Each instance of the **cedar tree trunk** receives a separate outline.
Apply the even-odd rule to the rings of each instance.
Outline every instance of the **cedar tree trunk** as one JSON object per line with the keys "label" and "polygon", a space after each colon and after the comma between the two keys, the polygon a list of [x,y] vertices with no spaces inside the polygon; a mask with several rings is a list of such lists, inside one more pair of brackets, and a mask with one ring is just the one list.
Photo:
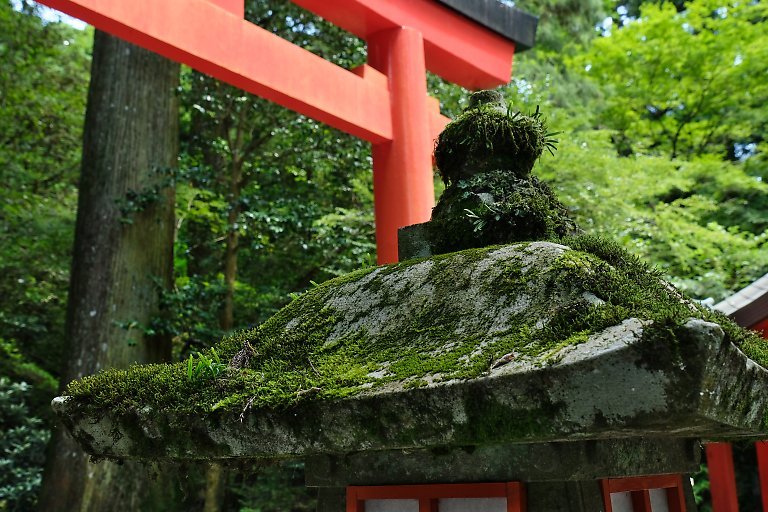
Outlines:
{"label": "cedar tree trunk", "polygon": [[[62,388],[71,380],[111,367],[126,367],[131,364],[167,361],[170,356],[170,340],[147,335],[144,329],[159,311],[161,290],[172,285],[174,198],[171,169],[176,166],[178,151],[178,108],[175,91],[178,83],[179,65],[97,30],[94,41],[92,71],[85,124],[77,218],[66,327],[69,361],[62,377]],[[150,478],[146,468],[130,462],[120,465],[111,462],[89,463],[88,458],[60,427],[52,438],[39,505],[40,510],[76,512],[80,511],[163,510],[162,500],[171,489]]]}

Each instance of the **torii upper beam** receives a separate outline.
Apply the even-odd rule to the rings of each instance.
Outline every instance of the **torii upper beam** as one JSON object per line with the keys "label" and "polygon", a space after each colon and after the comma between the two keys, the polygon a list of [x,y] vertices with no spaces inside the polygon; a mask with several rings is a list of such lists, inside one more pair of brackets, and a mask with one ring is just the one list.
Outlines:
{"label": "torii upper beam", "polygon": [[397,228],[429,219],[434,202],[431,160],[432,142],[449,120],[440,114],[438,101],[427,96],[426,73],[427,69],[470,89],[495,87],[509,82],[515,46],[531,47],[537,19],[492,0],[294,0],[298,4],[368,41],[368,64],[353,70],[345,70],[245,20],[243,0],[40,0],[45,4],[78,18],[116,36],[190,66],[223,81],[373,143],[375,214],[379,263],[397,262]]}

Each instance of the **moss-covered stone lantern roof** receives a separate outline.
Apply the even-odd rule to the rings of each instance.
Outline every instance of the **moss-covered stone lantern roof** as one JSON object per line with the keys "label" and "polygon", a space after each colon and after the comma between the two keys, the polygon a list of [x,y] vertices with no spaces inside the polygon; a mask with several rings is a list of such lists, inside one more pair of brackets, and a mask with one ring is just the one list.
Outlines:
{"label": "moss-covered stone lantern roof", "polygon": [[[176,364],[134,366],[126,370],[109,370],[71,383],[63,396],[54,400],[54,408],[86,451],[101,457],[156,459],[280,458],[397,449],[434,449],[513,443],[640,438],[648,435],[686,438],[756,436],[768,433],[768,352],[764,341],[678,292],[655,271],[609,241],[581,234],[555,196],[510,159],[519,154],[499,145],[473,142],[482,172],[471,172],[472,159],[462,161],[448,182],[459,191],[451,200],[479,202],[499,215],[478,226],[479,213],[442,202],[447,215],[432,218],[459,226],[467,220],[474,235],[450,239],[464,250],[359,271],[322,284],[299,297],[258,328],[229,336],[208,352]],[[541,117],[502,112],[498,105],[478,104],[455,122],[477,121],[477,116],[504,116],[504,133],[519,138],[516,126],[540,125],[531,131],[546,138]],[[523,220],[538,219],[544,210],[553,214],[524,240],[512,235],[512,244],[477,246],[493,236],[487,229],[518,233]],[[492,174],[491,192],[483,190],[482,175]],[[449,125],[441,140],[456,128]]]}

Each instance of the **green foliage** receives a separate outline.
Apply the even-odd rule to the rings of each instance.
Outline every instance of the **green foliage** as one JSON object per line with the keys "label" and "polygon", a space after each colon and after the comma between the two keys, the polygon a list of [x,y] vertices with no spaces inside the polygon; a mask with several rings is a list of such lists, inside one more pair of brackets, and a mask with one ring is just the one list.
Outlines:
{"label": "green foliage", "polygon": [[625,136],[632,152],[665,154],[672,158],[715,154],[734,158],[734,144],[761,141],[765,132],[768,100],[768,83],[765,78],[768,55],[768,33],[763,25],[768,13],[768,4],[761,2],[724,2],[717,0],[687,1],[683,11],[678,13],[674,5],[666,2],[642,4],[639,17],[606,37],[595,39],[589,52],[574,59],[574,67],[581,67],[608,92],[600,117],[601,122]]}
{"label": "green foliage", "polygon": [[602,0],[527,0],[523,2],[516,2],[516,6],[540,17],[536,37],[536,46],[522,55],[527,57],[527,53],[533,53],[536,59],[540,58],[542,53],[554,52],[558,53],[568,49],[574,43],[582,44],[586,43],[596,35],[595,26],[604,18],[606,2]]}
{"label": "green foliage", "polygon": [[13,382],[24,382],[30,384],[25,391],[26,395],[25,400],[33,415],[47,420],[51,418],[50,401],[57,391],[58,383],[48,372],[24,358],[13,341],[0,338],[0,377],[7,378]]}
{"label": "green foliage", "polygon": [[200,352],[197,353],[197,361],[195,364],[195,359],[191,354],[187,361],[187,379],[190,381],[196,381],[206,379],[215,379],[227,368],[227,364],[222,362],[215,348],[210,348],[210,356]]}
{"label": "green foliage", "polygon": [[[223,280],[220,275],[208,281],[207,276],[197,276],[187,277],[185,272],[178,270],[186,264],[186,260],[176,257],[177,278],[171,290],[163,292],[161,298],[161,308],[162,314],[152,319],[149,328],[156,333],[169,336],[174,340],[174,349],[173,356],[175,360],[183,360],[195,350],[207,347],[212,339],[220,339],[223,333],[219,326],[219,311],[223,305],[224,287]],[[266,300],[258,294],[256,298],[248,296],[250,305],[259,304],[258,300]],[[177,252],[182,252],[177,242]]]}
{"label": "green foliage", "polygon": [[[157,329],[175,336],[177,351],[183,358],[193,349],[207,346],[220,337],[228,294],[233,294],[234,327],[257,326],[289,301],[291,293],[303,291],[314,281],[321,281],[373,263],[374,256],[371,158],[368,144],[264,100],[195,72],[185,71],[182,77],[182,140],[181,171],[177,183],[177,237],[175,259],[177,278],[175,290],[166,296],[167,313],[155,322]],[[248,4],[246,16],[255,23],[343,67],[352,67],[365,61],[364,43],[292,4],[259,1]],[[233,283],[228,280],[226,264],[234,259],[237,263]]]}
{"label": "green foliage", "polygon": [[37,500],[37,495],[41,482],[45,448],[50,434],[40,419],[30,415],[27,401],[32,390],[26,382],[13,382],[5,377],[0,377],[0,430],[2,434],[0,438],[0,511],[19,511],[32,510]]}
{"label": "green foliage", "polygon": [[0,178],[4,184],[0,195],[0,355],[0,510],[30,510],[34,508],[41,477],[45,445],[49,436],[47,425],[52,419],[50,402],[58,387],[56,380],[66,362],[63,336],[69,269],[77,198],[76,189],[90,57],[90,32],[82,32],[60,23],[44,22],[31,2],[22,2],[19,12],[6,0],[0,4]]}
{"label": "green foliage", "polygon": [[[505,93],[521,109],[546,108],[551,125],[562,131],[560,150],[553,158],[547,155],[539,162],[538,174],[550,183],[585,231],[615,237],[623,246],[659,266],[676,285],[694,296],[721,299],[767,272],[765,221],[768,217],[765,157],[763,151],[764,114],[765,81],[757,77],[765,75],[768,59],[756,58],[765,48],[764,18],[745,19],[745,10],[766,9],[762,3],[740,4],[715,14],[707,2],[686,2],[689,12],[664,2],[643,4],[649,15],[638,20],[626,19],[626,26],[595,40],[588,51],[571,44],[558,53],[537,51],[517,59],[514,81]],[[666,136],[660,125],[671,127],[684,110],[674,106],[684,98],[702,101],[700,119],[716,129],[704,152],[715,155],[681,160],[696,152],[677,150],[677,159],[670,161],[672,138]],[[700,126],[691,121],[681,132],[677,146],[703,133]],[[674,111],[657,120],[648,115],[646,106],[664,102]],[[685,31],[683,26],[691,17],[714,29],[694,35]],[[752,153],[742,153],[740,163],[733,151],[737,141],[743,145],[753,140]],[[740,65],[735,65],[737,52],[744,59]],[[623,121],[634,115],[632,127]],[[711,78],[712,87],[704,87]]]}
{"label": "green foliage", "polygon": [[13,343],[25,358],[56,375],[62,367],[64,358],[62,338],[76,203],[76,189],[89,64],[90,36],[60,23],[44,23],[35,13],[35,6],[22,2],[22,12],[14,10],[9,2],[4,0],[0,4],[0,141],[0,179],[4,185],[0,194],[0,294],[0,337]]}
{"label": "green foliage", "polygon": [[122,197],[116,199],[116,204],[122,216],[119,221],[124,224],[133,224],[133,215],[143,211],[164,198],[168,188],[175,185],[175,177],[176,171],[172,169],[157,168],[153,170],[151,174],[156,174],[157,178],[152,180],[154,183],[137,190],[130,190]]}
{"label": "green foliage", "polygon": [[574,133],[570,141],[565,137],[556,158],[544,160],[538,170],[539,175],[550,182],[564,204],[568,205],[577,221],[587,232],[615,237],[623,246],[658,266],[681,289],[696,297],[721,299],[743,287],[768,271],[768,238],[765,221],[768,217],[768,185],[745,174],[742,166],[710,159],[686,162],[657,157],[616,158],[608,133],[599,131]]}
{"label": "green foliage", "polygon": [[3,92],[0,103],[0,175],[6,187],[19,193],[36,194],[47,191],[65,191],[73,185],[78,166],[88,73],[90,45],[90,32],[79,31],[60,23],[46,23],[36,15],[36,7],[30,2],[21,2],[22,11],[16,11],[8,0],[3,0],[0,4],[0,88]]}
{"label": "green foliage", "polygon": [[709,474],[706,464],[701,464],[698,471],[691,476],[693,484],[692,488],[695,502],[700,512],[712,512]]}

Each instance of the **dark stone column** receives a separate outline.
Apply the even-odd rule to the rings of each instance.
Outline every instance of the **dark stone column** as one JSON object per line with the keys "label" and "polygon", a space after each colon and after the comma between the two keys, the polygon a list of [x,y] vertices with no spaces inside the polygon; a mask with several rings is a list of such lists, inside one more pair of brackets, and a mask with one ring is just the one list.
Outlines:
{"label": "dark stone column", "polygon": [[346,489],[343,487],[324,487],[318,489],[318,495],[317,512],[344,512],[346,509]]}
{"label": "dark stone column", "polygon": [[533,512],[604,512],[604,508],[599,481],[593,480],[589,481],[549,482],[531,482],[527,484],[528,502],[528,511]]}

